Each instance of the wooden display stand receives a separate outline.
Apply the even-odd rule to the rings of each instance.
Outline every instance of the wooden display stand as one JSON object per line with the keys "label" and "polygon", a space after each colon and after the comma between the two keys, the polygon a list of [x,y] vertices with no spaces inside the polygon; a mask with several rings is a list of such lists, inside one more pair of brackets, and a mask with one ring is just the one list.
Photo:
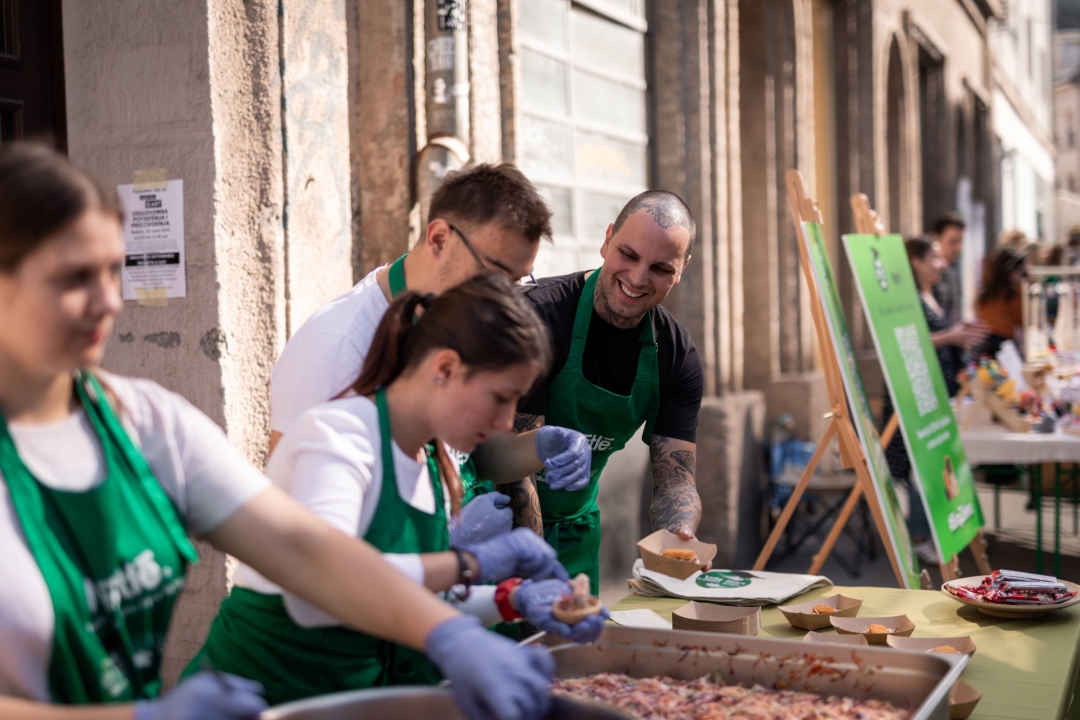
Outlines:
{"label": "wooden display stand", "polygon": [[[789,170],[786,176],[789,202],[795,223],[803,275],[808,288],[812,318],[819,341],[825,380],[832,410],[824,416],[830,421],[814,453],[793,490],[792,494],[752,569],[763,570],[800,502],[813,474],[834,437],[838,440],[843,465],[855,469],[857,480],[841,511],[809,569],[809,574],[818,574],[862,496],[866,494],[877,529],[883,539],[890,537],[856,430],[851,420],[841,372],[807,250],[802,224],[806,221],[822,223],[822,217],[816,202],[807,196],[801,174],[796,170]],[[906,586],[904,575],[891,543],[885,540],[884,546],[899,585]]]}
{"label": "wooden display stand", "polygon": [[[866,195],[861,193],[852,196],[851,204],[858,233],[866,235],[883,235],[887,232],[880,217],[872,208]],[[991,569],[986,550],[985,539],[981,528],[976,537],[969,546],[981,574],[990,574]],[[944,583],[959,577],[959,557],[955,556],[948,562],[938,564]],[[881,435],[882,447],[887,447],[898,428],[899,416],[895,411]],[[969,387],[974,388],[981,386],[977,379],[971,379],[970,383],[963,383],[954,405],[954,410],[959,415],[960,399],[963,394],[970,391]],[[1002,402],[991,392],[985,392],[981,395],[990,395],[995,400]],[[924,578],[925,585],[929,578]]]}

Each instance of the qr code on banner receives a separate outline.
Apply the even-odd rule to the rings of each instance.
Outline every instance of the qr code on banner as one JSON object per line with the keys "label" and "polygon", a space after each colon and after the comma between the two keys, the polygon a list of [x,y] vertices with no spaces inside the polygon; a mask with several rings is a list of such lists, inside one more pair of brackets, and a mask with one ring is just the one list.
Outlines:
{"label": "qr code on banner", "polygon": [[915,324],[895,327],[894,331],[920,417],[938,409],[939,405]]}

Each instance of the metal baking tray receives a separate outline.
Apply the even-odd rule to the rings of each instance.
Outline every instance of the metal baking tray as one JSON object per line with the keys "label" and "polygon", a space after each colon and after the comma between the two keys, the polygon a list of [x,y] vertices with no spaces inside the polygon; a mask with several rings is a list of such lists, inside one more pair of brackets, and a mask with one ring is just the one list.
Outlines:
{"label": "metal baking tray", "polygon": [[555,640],[531,639],[551,645],[557,664],[557,677],[573,677],[605,672],[623,673],[634,677],[669,676],[678,679],[695,679],[714,672],[724,683],[804,691],[859,699],[876,698],[915,710],[912,720],[948,720],[948,694],[969,660],[968,656],[931,654],[884,647],[851,647],[802,641],[700,632],[658,630],[608,626],[597,643],[590,645],[558,644]]}
{"label": "metal baking tray", "polygon": [[[424,686],[400,686],[338,693],[321,696],[277,706],[262,713],[261,720],[403,720],[468,720],[456,704],[449,688]],[[555,698],[547,720],[633,720],[632,717],[606,706],[562,698]]]}

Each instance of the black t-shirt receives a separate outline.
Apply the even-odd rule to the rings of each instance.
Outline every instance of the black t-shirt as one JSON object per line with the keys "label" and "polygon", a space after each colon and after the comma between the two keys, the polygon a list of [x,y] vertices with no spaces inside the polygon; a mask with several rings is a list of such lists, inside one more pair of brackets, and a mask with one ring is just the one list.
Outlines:
{"label": "black t-shirt", "polygon": [[[689,332],[663,307],[657,306],[652,314],[655,337],[658,345],[657,360],[659,375],[659,405],[653,432],[658,435],[696,443],[698,416],[704,388],[703,372],[699,356]],[[551,331],[553,343],[553,364],[546,377],[540,378],[519,405],[520,413],[546,415],[549,383],[562,369],[568,359],[576,310],[585,282],[585,272],[542,279],[526,293]],[[586,380],[610,392],[624,396],[630,394],[637,369],[643,323],[628,329],[617,328],[601,318],[594,309],[582,361],[583,374]]]}

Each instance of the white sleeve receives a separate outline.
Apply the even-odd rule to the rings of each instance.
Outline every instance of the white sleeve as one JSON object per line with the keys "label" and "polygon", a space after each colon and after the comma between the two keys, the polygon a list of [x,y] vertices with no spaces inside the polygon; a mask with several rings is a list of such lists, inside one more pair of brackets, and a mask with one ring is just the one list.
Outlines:
{"label": "white sleeve", "polygon": [[182,397],[149,380],[136,380],[103,373],[102,379],[119,401],[121,419],[134,436],[157,479],[187,520],[190,532],[197,536],[210,532],[268,486],[270,482],[229,441],[224,432],[212,420]]}
{"label": "white sleeve", "polygon": [[343,341],[342,334],[321,332],[310,337],[301,333],[290,339],[272,371],[270,398],[270,424],[272,431],[283,432],[306,411],[336,397],[351,383],[342,375],[347,369],[355,377],[359,370],[351,371],[362,364],[363,358],[358,356],[351,344]]}
{"label": "white sleeve", "polygon": [[[286,488],[295,499],[325,522],[352,538],[359,537],[361,513],[365,500],[372,500],[372,471],[376,457],[368,429],[360,419],[347,412],[321,408],[304,414],[290,429],[290,455],[275,459],[275,463],[289,474],[289,483]],[[290,616],[301,626],[310,627],[342,624],[339,620],[285,590],[283,597]]]}

